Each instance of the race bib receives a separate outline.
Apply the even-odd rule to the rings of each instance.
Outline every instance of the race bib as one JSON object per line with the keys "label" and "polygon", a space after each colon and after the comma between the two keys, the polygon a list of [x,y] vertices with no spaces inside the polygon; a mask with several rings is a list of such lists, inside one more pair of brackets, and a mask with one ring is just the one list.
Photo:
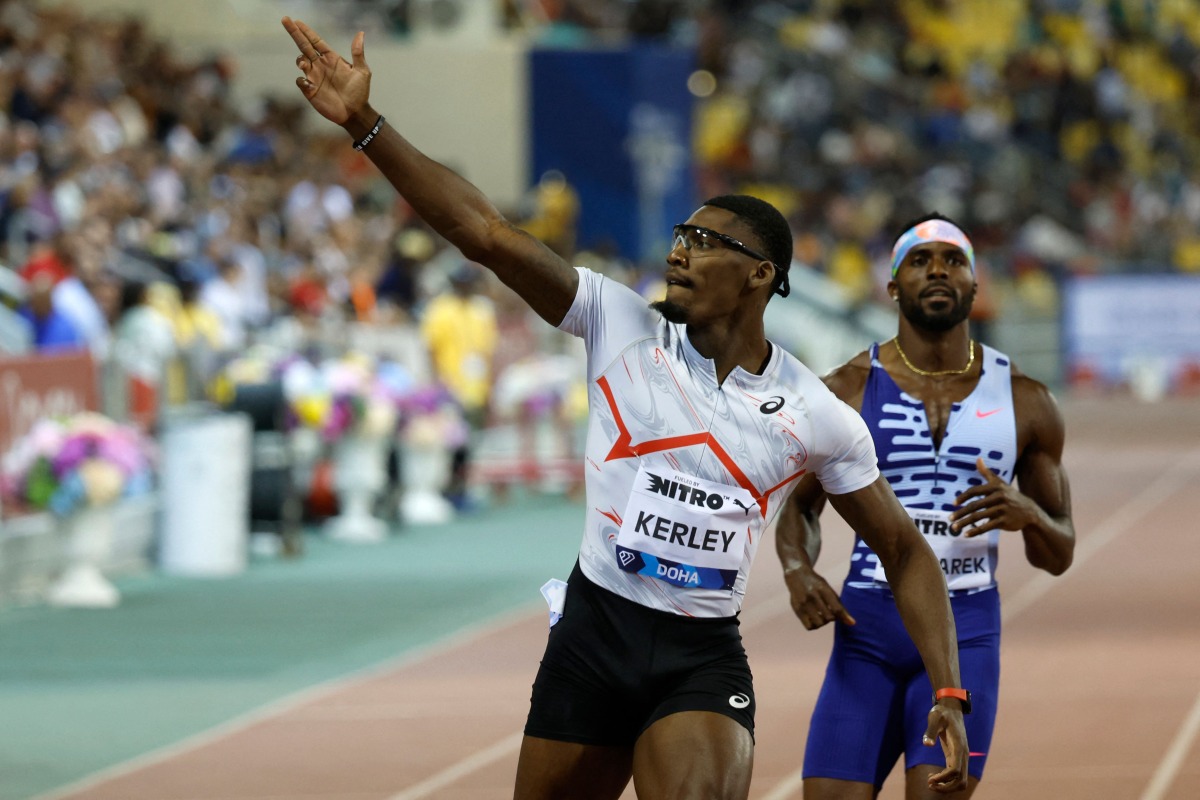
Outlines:
{"label": "race bib", "polygon": [[700,588],[732,589],[744,557],[751,527],[761,520],[758,505],[751,493],[743,488],[716,483],[669,470],[647,469],[644,465],[639,469],[616,542],[616,556],[621,570],[649,576],[677,586]]}
{"label": "race bib", "polygon": [[[950,527],[950,512],[906,508],[907,512],[934,552],[945,576],[949,590],[971,589],[989,586],[992,581],[990,566],[988,536],[967,538],[964,532],[955,532]],[[888,582],[882,563],[876,565],[873,576],[876,581]]]}

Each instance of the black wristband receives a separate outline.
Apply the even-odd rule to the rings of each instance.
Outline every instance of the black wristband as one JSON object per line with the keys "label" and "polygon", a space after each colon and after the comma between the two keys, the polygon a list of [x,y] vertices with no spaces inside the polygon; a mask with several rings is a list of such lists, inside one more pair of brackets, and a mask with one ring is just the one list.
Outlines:
{"label": "black wristband", "polygon": [[385,121],[385,117],[381,114],[372,129],[366,134],[362,140],[355,142],[353,146],[355,150],[362,151],[379,133]]}

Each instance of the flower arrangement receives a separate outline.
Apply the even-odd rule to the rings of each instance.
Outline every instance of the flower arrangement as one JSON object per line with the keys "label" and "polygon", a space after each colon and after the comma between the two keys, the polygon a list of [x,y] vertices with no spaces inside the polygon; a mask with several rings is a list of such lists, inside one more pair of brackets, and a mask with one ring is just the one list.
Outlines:
{"label": "flower arrangement", "polygon": [[302,360],[300,356],[287,353],[270,347],[255,345],[224,364],[220,371],[214,376],[208,388],[209,396],[220,405],[226,406],[233,402],[239,386],[261,385],[280,381],[282,374],[290,364]]}
{"label": "flower arrangement", "polygon": [[404,365],[393,361],[380,361],[353,353],[315,363],[301,356],[252,351],[228,363],[213,386],[212,393],[217,402],[228,403],[234,396],[238,385],[281,381],[287,406],[285,425],[292,429],[301,428],[316,431],[326,443],[333,443],[350,433],[373,437],[389,436],[399,423],[404,441],[412,446],[456,448],[465,442],[469,432],[460,406],[446,388],[439,384],[420,383]]}
{"label": "flower arrangement", "polygon": [[443,448],[449,451],[466,444],[469,434],[469,428],[460,406],[447,389],[440,384],[429,384],[411,389],[399,398],[402,439],[408,447],[426,449]]}
{"label": "flower arrangement", "polygon": [[524,416],[529,419],[542,419],[564,413],[568,419],[577,420],[585,418],[587,411],[587,387],[580,377],[584,372],[577,359],[569,355],[539,355],[528,356],[511,364],[498,377],[493,397],[494,406],[499,414],[509,418]]}
{"label": "flower arrangement", "polygon": [[333,442],[350,433],[373,438],[387,436],[394,430],[397,410],[397,391],[380,377],[381,372],[372,360],[359,356],[350,355],[326,361],[317,366],[302,360],[293,361],[284,368],[282,375],[284,395],[288,403],[288,419],[291,424],[318,430],[325,441]]}
{"label": "flower arrangement", "polygon": [[153,443],[135,428],[117,423],[101,414],[85,412],[64,418],[40,420],[5,456],[0,467],[0,488],[8,498],[36,509],[48,509],[57,515],[65,517],[82,508],[106,505],[120,498],[147,493],[152,487]]}

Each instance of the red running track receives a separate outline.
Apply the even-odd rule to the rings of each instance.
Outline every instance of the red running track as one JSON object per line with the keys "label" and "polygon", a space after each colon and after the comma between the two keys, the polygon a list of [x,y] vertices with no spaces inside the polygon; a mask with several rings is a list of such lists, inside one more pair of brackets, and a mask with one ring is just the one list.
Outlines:
{"label": "red running track", "polygon": [[[1001,708],[987,774],[976,797],[1060,800],[1196,800],[1200,795],[1200,471],[1200,403],[1179,401],[1151,406],[1126,401],[1080,400],[1064,404],[1068,427],[1067,465],[1071,480],[1078,541],[1075,564],[1063,577],[1051,578],[1027,566],[1017,533],[1000,548],[1004,619]],[[322,688],[244,723],[114,772],[64,797],[92,800],[460,800],[509,798],[530,685],[545,639],[545,614],[540,609],[505,620],[404,665]],[[753,799],[800,798],[799,767],[811,711],[831,641],[831,629],[808,633],[791,614],[771,542],[765,542],[755,567],[743,616],[743,632],[754,672],[759,708]],[[844,577],[851,536],[831,515],[822,565],[835,585]],[[900,776],[894,772],[880,797],[902,798]]]}

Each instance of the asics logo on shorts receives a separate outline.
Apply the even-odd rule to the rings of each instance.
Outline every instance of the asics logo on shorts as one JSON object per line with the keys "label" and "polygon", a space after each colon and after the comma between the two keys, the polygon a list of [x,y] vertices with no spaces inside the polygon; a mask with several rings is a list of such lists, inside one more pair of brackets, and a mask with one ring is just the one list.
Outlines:
{"label": "asics logo on shorts", "polygon": [[750,700],[749,696],[743,693],[738,693],[729,697],[729,705],[738,709],[746,708],[750,704]]}

